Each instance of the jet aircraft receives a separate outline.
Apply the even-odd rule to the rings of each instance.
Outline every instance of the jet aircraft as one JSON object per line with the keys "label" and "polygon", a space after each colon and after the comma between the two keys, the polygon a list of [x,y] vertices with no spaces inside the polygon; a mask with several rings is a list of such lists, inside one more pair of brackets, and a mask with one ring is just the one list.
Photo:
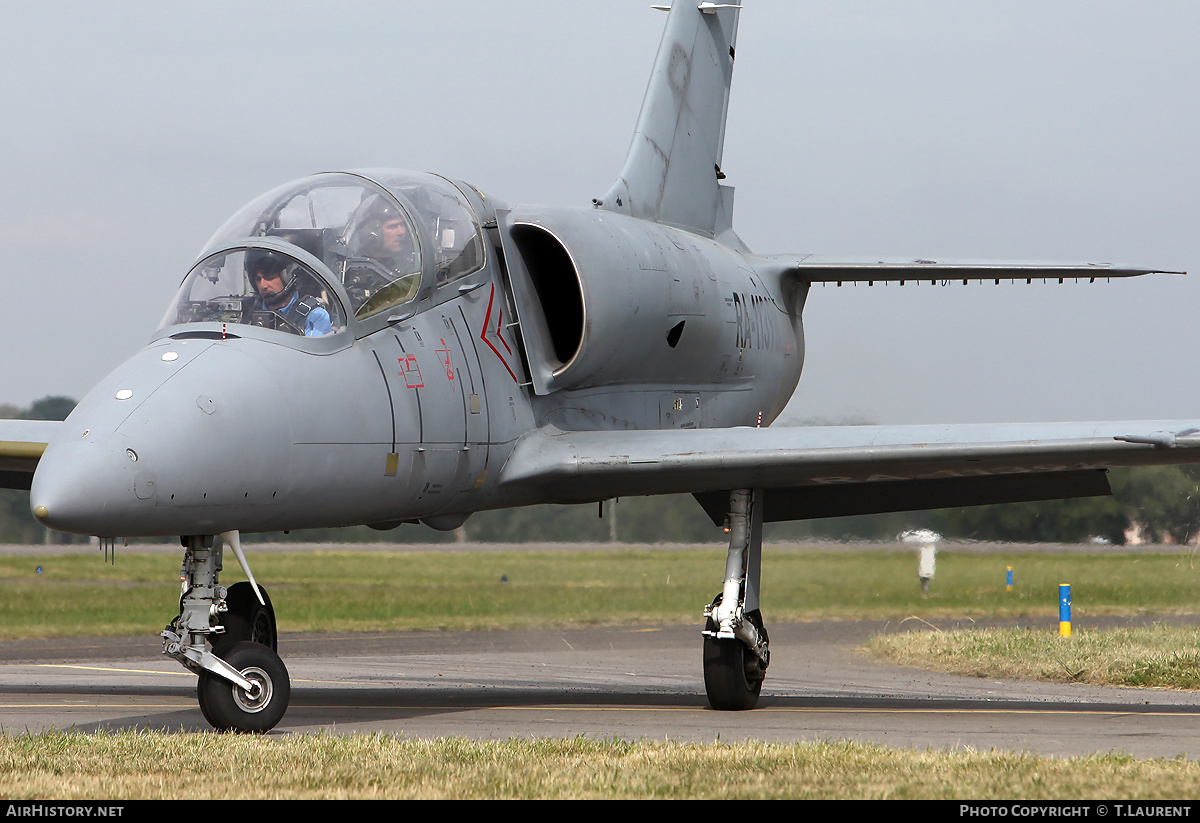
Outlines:
{"label": "jet aircraft", "polygon": [[[207,242],[145,347],[102,380],[63,422],[0,422],[0,483],[29,490],[32,512],[49,528],[101,537],[178,535],[184,551],[179,611],[162,633],[164,652],[198,675],[199,708],[217,729],[265,733],[283,718],[291,692],[271,602],[241,548],[240,533],[366,524],[382,530],[413,522],[452,530],[477,511],[534,504],[596,502],[620,496],[691,493],[730,541],[717,595],[704,610],[702,667],[708,699],[715,709],[752,709],[770,664],[769,638],[760,607],[762,523],[783,520],[1105,494],[1109,467],[1200,461],[1200,421],[1176,421],[979,425],[771,427],[797,386],[804,360],[803,308],[813,284],[1127,277],[1160,270],[1112,264],[861,258],[751,253],[733,229],[733,190],[723,183],[722,154],[740,4],[677,0],[672,4],[626,162],[609,191],[580,208],[512,206],[461,181],[429,173],[377,168],[318,174],[274,188],[232,215]],[[227,588],[219,582],[227,546],[250,580]]]}

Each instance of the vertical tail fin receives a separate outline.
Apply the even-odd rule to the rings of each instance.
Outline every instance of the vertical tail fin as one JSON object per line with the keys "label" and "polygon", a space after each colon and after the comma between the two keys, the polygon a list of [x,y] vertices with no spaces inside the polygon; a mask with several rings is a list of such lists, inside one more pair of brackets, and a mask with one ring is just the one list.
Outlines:
{"label": "vertical tail fin", "polygon": [[627,158],[618,179],[598,205],[602,208],[649,220],[680,226],[711,236],[731,234],[732,189],[718,184],[740,4],[674,0],[672,5]]}

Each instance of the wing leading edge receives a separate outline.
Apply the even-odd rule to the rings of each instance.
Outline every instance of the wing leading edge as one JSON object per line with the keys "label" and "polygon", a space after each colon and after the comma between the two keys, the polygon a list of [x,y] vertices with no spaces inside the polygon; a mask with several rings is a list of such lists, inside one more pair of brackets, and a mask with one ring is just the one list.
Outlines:
{"label": "wing leading edge", "polygon": [[20,420],[0,420],[0,488],[29,490],[35,470],[43,452],[63,425],[58,421]]}
{"label": "wing leading edge", "polygon": [[759,488],[766,490],[766,520],[773,521],[1109,494],[1107,468],[1200,462],[1200,421],[1143,421],[1127,422],[920,426],[791,427],[593,432],[534,431],[522,439],[502,471],[501,482],[511,487],[528,486],[550,502],[579,503],[621,496],[692,493],[719,523],[728,489]]}

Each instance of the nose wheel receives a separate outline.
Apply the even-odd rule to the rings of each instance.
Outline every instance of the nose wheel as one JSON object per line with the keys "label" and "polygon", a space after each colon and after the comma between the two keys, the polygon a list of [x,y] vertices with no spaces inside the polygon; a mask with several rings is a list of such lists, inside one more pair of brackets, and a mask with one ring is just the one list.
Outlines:
{"label": "nose wheel", "polygon": [[[264,589],[256,591],[253,576],[241,552],[237,532],[229,532],[216,541],[212,535],[195,535],[182,537],[185,553],[180,575],[182,593],[179,614],[161,633],[164,653],[198,675],[197,698],[203,715],[217,730],[260,734],[269,731],[282,719],[290,699],[290,680],[286,667],[276,651],[277,635],[274,611]],[[222,541],[229,541],[250,581],[225,588],[218,583],[222,564]]]}
{"label": "nose wheel", "polygon": [[264,645],[248,641],[220,645],[214,652],[250,683],[247,689],[207,670],[200,673],[197,690],[198,701],[202,712],[211,725],[218,730],[246,733],[266,733],[282,719],[290,698],[290,679],[284,663],[274,651]]}

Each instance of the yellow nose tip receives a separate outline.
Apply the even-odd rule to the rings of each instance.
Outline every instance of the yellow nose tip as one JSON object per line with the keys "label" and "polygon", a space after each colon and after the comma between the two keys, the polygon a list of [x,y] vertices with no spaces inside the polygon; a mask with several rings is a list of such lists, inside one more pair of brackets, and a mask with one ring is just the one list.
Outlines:
{"label": "yellow nose tip", "polygon": [[40,505],[35,508],[33,512],[36,518],[41,521],[45,521],[49,514],[47,507],[43,505]]}

